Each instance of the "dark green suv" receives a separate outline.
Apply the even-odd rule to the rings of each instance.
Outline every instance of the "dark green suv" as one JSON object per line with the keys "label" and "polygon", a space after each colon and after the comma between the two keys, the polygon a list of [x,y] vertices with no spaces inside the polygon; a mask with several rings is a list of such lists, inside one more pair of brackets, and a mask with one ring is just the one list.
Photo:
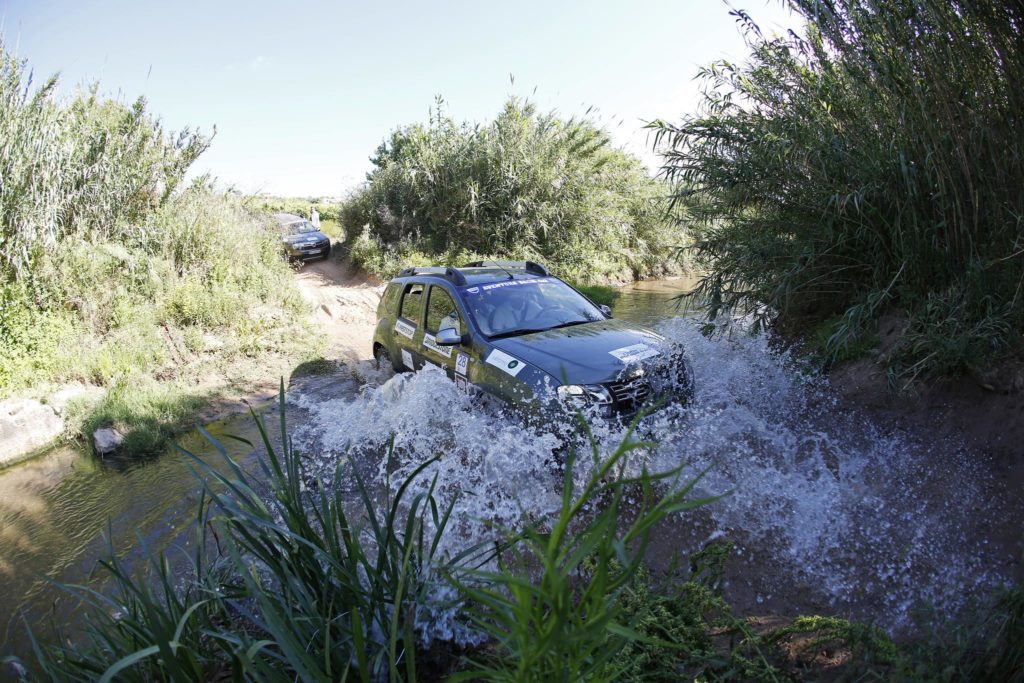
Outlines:
{"label": "dark green suv", "polygon": [[481,261],[460,268],[422,267],[405,269],[389,283],[378,308],[373,347],[378,366],[390,364],[397,371],[419,370],[427,363],[443,368],[463,391],[491,394],[532,415],[547,415],[552,408],[586,408],[606,417],[631,416],[650,402],[687,402],[693,391],[692,372],[682,350],[652,330],[612,318],[607,306],[598,306],[536,262]]}

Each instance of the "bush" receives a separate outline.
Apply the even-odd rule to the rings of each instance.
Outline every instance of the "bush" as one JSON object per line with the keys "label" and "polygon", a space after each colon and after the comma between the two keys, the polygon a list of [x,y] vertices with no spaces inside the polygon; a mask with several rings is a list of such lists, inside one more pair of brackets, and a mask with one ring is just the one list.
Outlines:
{"label": "bush", "polygon": [[55,100],[57,77],[52,77],[33,92],[24,62],[17,61],[0,45],[0,140],[4,140],[0,164],[0,280],[30,278],[36,258],[67,238],[115,242],[138,234],[136,222],[167,201],[194,160],[207,148],[210,139],[186,129],[177,134],[165,134],[159,123],[147,115],[142,98],[129,107],[97,96],[97,85],[79,94],[66,104]]}
{"label": "bush", "polygon": [[872,332],[873,322],[889,308],[906,310],[912,331],[893,353],[893,371],[908,378],[962,370],[1020,348],[1024,323],[1024,268],[1020,240],[1024,217],[1024,94],[1018,86],[1024,76],[1023,12],[1020,3],[898,0],[881,5],[863,0],[794,0],[789,4],[806,20],[806,34],[767,39],[744,12],[735,13],[746,26],[752,55],[745,66],[720,61],[701,72],[707,86],[701,113],[678,124],[654,123],[669,178],[679,183],[674,202],[694,221],[695,259],[706,271],[697,292],[713,317],[731,310],[752,311],[762,321],[810,318],[812,325],[837,315],[842,319],[828,343],[834,356]]}
{"label": "bush", "polygon": [[354,263],[384,277],[422,257],[426,262],[459,265],[467,257],[531,259],[545,262],[565,276],[579,280],[626,279],[656,275],[677,267],[671,256],[678,237],[665,221],[662,184],[648,176],[640,161],[611,146],[607,133],[585,120],[563,120],[552,114],[540,114],[532,104],[512,98],[493,121],[484,125],[459,124],[443,113],[440,100],[427,125],[417,124],[398,129],[376,152],[366,188],[357,191],[343,204],[341,219],[352,237],[349,247]]}

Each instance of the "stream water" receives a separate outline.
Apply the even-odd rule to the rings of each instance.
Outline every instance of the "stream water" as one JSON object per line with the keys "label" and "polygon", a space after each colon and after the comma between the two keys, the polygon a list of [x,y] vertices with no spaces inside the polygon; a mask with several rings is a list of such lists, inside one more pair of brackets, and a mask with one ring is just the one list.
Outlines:
{"label": "stream water", "polygon": [[[701,337],[692,321],[676,312],[672,299],[686,282],[643,282],[625,289],[615,307],[615,316],[655,326],[662,334],[685,342],[694,365],[698,394],[686,412],[662,411],[645,427],[660,443],[637,463],[659,470],[683,466],[684,480],[708,470],[698,487],[701,494],[728,494],[715,503],[659,529],[654,566],[685,559],[710,540],[726,539],[735,545],[728,571],[727,595],[743,611],[781,614],[825,612],[871,621],[894,631],[906,629],[922,606],[946,616],[1020,577],[1020,499],[991,474],[984,457],[955,443],[937,443],[879,426],[839,403],[826,381],[802,374],[788,355],[772,350],[766,338],[737,334],[716,339]],[[557,480],[550,460],[560,438],[547,431],[531,430],[497,411],[471,403],[439,372],[424,372],[386,382],[364,371],[370,382],[324,391],[314,382],[290,395],[295,439],[314,469],[328,476],[340,459],[349,458],[379,472],[380,453],[394,434],[397,468],[392,481],[437,452],[445,455],[434,467],[442,499],[458,498],[451,547],[480,536],[492,522],[513,523],[525,514],[535,518],[554,508]],[[186,457],[175,451],[145,462],[103,461],[69,446],[0,472],[0,638],[0,654],[25,651],[24,628],[15,617],[22,611],[37,625],[51,612],[70,619],[68,601],[46,578],[73,583],[92,583],[94,563],[107,552],[102,534],[109,531],[115,551],[133,560],[185,541],[195,511],[197,484]],[[257,440],[250,420],[240,418],[208,427],[215,436],[230,433]],[[180,438],[181,446],[216,464],[212,450],[198,432]],[[622,428],[606,426],[594,430],[600,451],[608,452],[623,438]],[[256,454],[230,439],[224,442],[249,470],[255,466]],[[451,625],[436,624],[440,636]]]}

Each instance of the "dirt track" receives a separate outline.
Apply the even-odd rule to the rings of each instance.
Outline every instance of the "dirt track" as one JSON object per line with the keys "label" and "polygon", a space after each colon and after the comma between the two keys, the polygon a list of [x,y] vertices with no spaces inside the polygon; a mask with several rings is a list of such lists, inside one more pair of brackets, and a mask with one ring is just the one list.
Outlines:
{"label": "dirt track", "polygon": [[302,295],[316,308],[313,317],[314,323],[329,337],[325,354],[327,358],[353,362],[370,359],[372,355],[372,340],[377,306],[385,286],[370,277],[351,274],[346,266],[333,257],[304,265],[297,275],[297,283]]}

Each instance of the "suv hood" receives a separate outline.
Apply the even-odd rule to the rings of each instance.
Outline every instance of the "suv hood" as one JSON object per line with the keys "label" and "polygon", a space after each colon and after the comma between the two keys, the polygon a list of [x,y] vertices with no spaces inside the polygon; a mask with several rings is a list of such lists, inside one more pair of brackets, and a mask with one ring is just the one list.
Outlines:
{"label": "suv hood", "polygon": [[625,367],[646,357],[669,353],[664,338],[651,330],[614,319],[610,319],[492,341],[493,346],[539,368],[561,383],[576,384],[597,384],[615,380]]}

